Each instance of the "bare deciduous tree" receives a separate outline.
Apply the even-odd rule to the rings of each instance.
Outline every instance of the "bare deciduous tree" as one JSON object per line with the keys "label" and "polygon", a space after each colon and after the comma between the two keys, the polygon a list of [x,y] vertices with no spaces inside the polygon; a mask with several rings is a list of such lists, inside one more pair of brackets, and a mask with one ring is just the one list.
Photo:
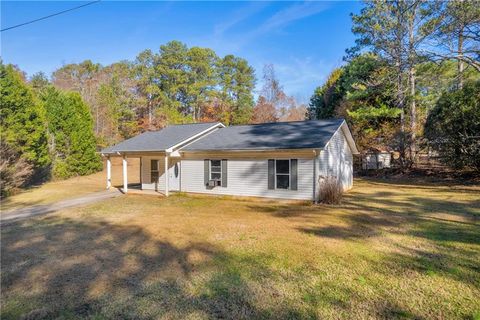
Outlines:
{"label": "bare deciduous tree", "polygon": [[0,198],[7,196],[23,185],[31,176],[33,173],[33,167],[25,159],[20,157],[18,153],[6,143],[0,140]]}

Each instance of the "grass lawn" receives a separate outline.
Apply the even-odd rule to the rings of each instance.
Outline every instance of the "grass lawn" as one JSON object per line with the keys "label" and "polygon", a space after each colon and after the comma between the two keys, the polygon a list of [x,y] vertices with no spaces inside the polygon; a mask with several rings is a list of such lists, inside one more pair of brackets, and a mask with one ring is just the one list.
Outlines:
{"label": "grass lawn", "polygon": [[[81,176],[65,180],[55,181],[49,182],[39,186],[34,186],[4,200],[2,200],[1,207],[2,210],[8,210],[22,208],[28,206],[53,203],[62,200],[79,196],[98,191],[106,190],[106,170],[87,176]],[[123,183],[121,158],[115,157],[112,160],[112,184],[115,186],[121,186]],[[133,158],[128,160],[128,183],[139,183],[139,158]]]}
{"label": "grass lawn", "polygon": [[16,319],[22,316],[29,319],[76,318],[105,319],[250,319],[254,318],[297,319],[333,318],[480,319],[480,186],[466,186],[365,179],[357,180],[341,206],[329,206],[182,195],[163,198],[150,196],[128,195],[87,206],[2,226],[1,257],[1,319]]}

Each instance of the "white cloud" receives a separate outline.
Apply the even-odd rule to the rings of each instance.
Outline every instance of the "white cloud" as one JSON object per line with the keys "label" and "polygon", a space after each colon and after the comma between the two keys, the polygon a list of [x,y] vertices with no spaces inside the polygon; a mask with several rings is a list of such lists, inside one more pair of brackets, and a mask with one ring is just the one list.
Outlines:
{"label": "white cloud", "polygon": [[289,25],[294,22],[317,14],[329,8],[330,4],[323,2],[312,2],[308,1],[301,3],[296,3],[276,12],[259,25],[251,25],[250,29],[240,33],[234,34],[228,33],[231,29],[240,23],[255,15],[267,6],[263,3],[254,3],[239,10],[229,17],[223,22],[215,25],[213,35],[201,41],[210,44],[216,47],[221,47],[231,52],[237,52],[257,38],[272,32],[278,32]]}
{"label": "white cloud", "polygon": [[[274,66],[276,74],[284,90],[287,94],[296,98],[298,102],[307,103],[311,95],[316,87],[323,84],[329,74],[336,66],[321,60],[315,60],[310,57],[296,58],[294,57],[289,60],[291,63],[279,63],[271,62]],[[263,65],[257,67],[257,78],[260,80],[257,84],[257,90],[261,89],[263,85],[261,72],[262,72]]]}
{"label": "white cloud", "polygon": [[277,11],[258,25],[252,24],[249,29],[241,33],[232,32],[234,27],[250,18],[265,8],[265,6],[251,5],[243,7],[231,15],[225,18],[225,22],[215,25],[213,34],[206,37],[194,39],[190,42],[200,45],[214,48],[220,54],[232,53],[247,58],[256,70],[257,82],[255,97],[263,85],[262,80],[262,71],[265,63],[273,63],[278,77],[286,93],[295,97],[300,102],[306,103],[316,87],[322,84],[335,65],[310,57],[290,57],[282,55],[281,59],[272,59],[265,56],[266,52],[259,52],[247,46],[265,35],[278,32],[295,22],[318,14],[328,9],[331,4],[323,2],[305,2],[292,4]]}
{"label": "white cloud", "polygon": [[244,21],[253,16],[265,8],[269,4],[266,2],[254,2],[246,6],[241,8],[228,17],[223,21],[219,23],[214,26],[214,35],[217,37],[223,36],[225,32],[226,32],[238,24]]}
{"label": "white cloud", "polygon": [[310,16],[315,15],[327,9],[328,9],[329,5],[324,2],[305,2],[300,4],[295,4],[277,12],[262,24],[258,30],[259,33],[264,33],[272,30],[273,29],[281,28],[293,22]]}

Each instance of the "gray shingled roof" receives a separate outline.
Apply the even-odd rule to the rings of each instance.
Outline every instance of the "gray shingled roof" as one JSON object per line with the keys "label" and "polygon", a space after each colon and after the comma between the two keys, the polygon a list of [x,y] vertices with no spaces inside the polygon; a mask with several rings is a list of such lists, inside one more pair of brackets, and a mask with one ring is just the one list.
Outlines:
{"label": "gray shingled roof", "polygon": [[215,131],[183,148],[182,151],[221,150],[257,150],[280,149],[309,149],[324,148],[327,143],[344,121],[343,119],[330,119],[326,120],[319,120],[288,122],[269,123],[263,124],[235,126],[228,127]]}
{"label": "gray shingled roof", "polygon": [[132,138],[128,139],[113,146],[108,147],[102,150],[101,153],[132,152],[141,151],[163,151],[195,135],[212,127],[216,126],[221,123],[217,122],[215,123],[201,123],[195,124],[173,125],[158,131],[146,132]]}

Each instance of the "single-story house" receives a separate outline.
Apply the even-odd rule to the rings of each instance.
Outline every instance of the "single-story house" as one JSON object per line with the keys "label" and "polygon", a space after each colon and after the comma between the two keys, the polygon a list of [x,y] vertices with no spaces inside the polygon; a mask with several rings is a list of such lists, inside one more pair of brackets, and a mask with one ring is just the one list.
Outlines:
{"label": "single-story house", "polygon": [[146,132],[100,151],[107,160],[107,187],[111,188],[111,164],[110,157],[117,156],[123,157],[123,168],[124,192],[128,192],[127,169],[128,158],[136,157],[140,158],[141,188],[160,191],[167,196],[172,191],[210,194],[308,200],[316,201],[318,197],[319,179],[328,176],[335,176],[345,190],[351,188],[353,181],[353,154],[359,154],[346,122],[342,119],[332,119],[231,126],[227,127],[220,122],[176,125],[169,126],[159,131]]}

